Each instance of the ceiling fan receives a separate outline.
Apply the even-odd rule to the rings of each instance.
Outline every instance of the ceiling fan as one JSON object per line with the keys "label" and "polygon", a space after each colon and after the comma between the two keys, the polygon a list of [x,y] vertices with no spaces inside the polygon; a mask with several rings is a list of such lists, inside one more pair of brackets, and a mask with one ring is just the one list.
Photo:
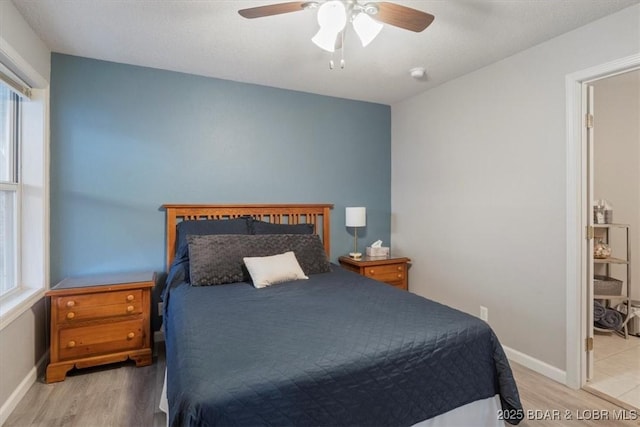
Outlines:
{"label": "ceiling fan", "polygon": [[434,20],[434,16],[418,10],[390,2],[371,2],[361,3],[357,0],[315,0],[317,1],[290,2],[274,4],[244,9],[237,11],[241,16],[251,19],[311,9],[318,9],[317,17],[320,28],[318,33],[311,39],[317,46],[327,51],[332,52],[341,48],[347,21],[351,23],[363,46],[367,46],[379,33],[383,27],[383,23],[415,32],[420,32],[427,28]]}

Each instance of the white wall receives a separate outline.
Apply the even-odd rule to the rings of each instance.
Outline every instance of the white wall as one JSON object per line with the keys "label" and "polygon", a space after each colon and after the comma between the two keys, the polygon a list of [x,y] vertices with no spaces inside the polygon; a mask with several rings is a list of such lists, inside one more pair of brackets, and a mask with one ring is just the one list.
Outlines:
{"label": "white wall", "polygon": [[[595,178],[594,193],[596,199],[606,199],[614,208],[614,222],[630,224],[630,234],[632,278],[632,298],[640,301],[640,285],[637,274],[640,269],[640,70],[631,72],[597,81],[593,84],[595,93],[594,160]],[[617,231],[610,241],[615,256],[625,258],[626,254],[625,236]],[[626,266],[616,265],[611,267],[613,278],[626,279]]]}
{"label": "white wall", "polygon": [[[23,137],[23,156],[30,156],[23,160],[23,210],[24,218],[23,227],[28,230],[22,235],[26,240],[24,248],[29,254],[23,254],[22,265],[24,283],[26,287],[38,288],[41,296],[48,276],[47,266],[48,194],[47,190],[48,136],[48,122],[47,118],[50,68],[50,51],[27,24],[10,1],[0,0],[0,60],[16,74],[34,87],[34,101],[29,102],[23,112],[31,117],[39,115],[38,126],[25,130]],[[37,295],[35,302],[23,307],[24,311],[11,320],[3,321],[0,331],[0,426],[34,381],[46,358],[47,344],[47,326],[45,300]]]}
{"label": "white wall", "polygon": [[566,238],[566,149],[565,75],[640,52],[640,4],[563,35],[392,106],[392,246],[395,254],[409,256],[414,261],[410,273],[410,290],[477,316],[481,304],[489,308],[489,321],[503,344],[560,371],[566,370],[566,273],[565,258]]}
{"label": "white wall", "polygon": [[11,1],[1,0],[0,5],[0,60],[21,78],[36,88],[44,88],[48,86],[51,65],[50,56],[50,51],[20,14]]}

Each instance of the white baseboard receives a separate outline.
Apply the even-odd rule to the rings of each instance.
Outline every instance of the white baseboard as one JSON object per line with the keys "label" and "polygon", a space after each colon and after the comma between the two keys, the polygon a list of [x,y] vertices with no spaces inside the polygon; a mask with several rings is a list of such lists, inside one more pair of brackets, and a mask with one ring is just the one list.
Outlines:
{"label": "white baseboard", "polygon": [[567,377],[567,372],[550,365],[540,360],[518,351],[505,346],[503,346],[506,355],[509,360],[515,362],[551,379],[564,385],[566,385]]}
{"label": "white baseboard", "polygon": [[9,397],[0,408],[0,426],[3,425],[37,379],[39,371],[41,373],[45,363],[49,357],[49,353],[48,349],[45,353],[33,368],[29,372]]}

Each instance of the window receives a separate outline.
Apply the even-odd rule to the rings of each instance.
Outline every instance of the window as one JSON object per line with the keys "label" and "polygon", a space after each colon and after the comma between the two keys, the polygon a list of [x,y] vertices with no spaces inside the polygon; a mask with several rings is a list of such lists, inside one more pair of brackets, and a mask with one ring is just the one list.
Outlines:
{"label": "window", "polygon": [[[49,282],[48,262],[49,226],[48,214],[49,202],[48,174],[49,112],[49,81],[15,52],[3,37],[4,33],[0,31],[0,100],[0,332],[42,299]],[[24,47],[34,52],[40,52],[38,45],[25,42]],[[43,61],[49,61],[49,53],[38,55]],[[0,16],[5,9],[0,5]]]}
{"label": "window", "polygon": [[18,287],[19,279],[18,253],[19,219],[20,192],[19,177],[19,141],[21,130],[20,97],[9,87],[0,81],[0,297],[6,295]]}

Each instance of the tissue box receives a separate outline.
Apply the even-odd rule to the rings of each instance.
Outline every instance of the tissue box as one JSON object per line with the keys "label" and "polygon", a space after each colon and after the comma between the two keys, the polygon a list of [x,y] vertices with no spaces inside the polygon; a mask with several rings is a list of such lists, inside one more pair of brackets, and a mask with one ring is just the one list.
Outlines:
{"label": "tissue box", "polygon": [[390,252],[388,247],[366,247],[366,256],[371,257],[388,257]]}

